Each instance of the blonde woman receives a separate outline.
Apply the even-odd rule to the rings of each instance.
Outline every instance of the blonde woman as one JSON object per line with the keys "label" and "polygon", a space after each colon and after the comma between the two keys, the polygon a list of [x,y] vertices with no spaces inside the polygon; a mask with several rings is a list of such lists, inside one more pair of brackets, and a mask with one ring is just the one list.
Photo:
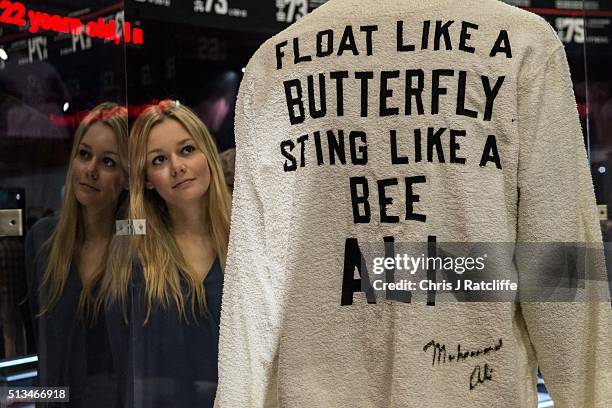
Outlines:
{"label": "blonde woman", "polygon": [[[217,374],[218,336],[223,276],[229,235],[230,213],[230,199],[216,146],[205,126],[191,110],[175,101],[163,101],[157,105],[149,107],[137,118],[131,133],[129,148],[130,178],[130,209],[133,220],[146,220],[146,234],[133,236],[137,261],[132,271],[131,331],[133,348],[130,353],[134,383],[133,401],[136,407],[196,406],[201,407],[212,406],[216,390]],[[118,279],[118,290],[125,279]]]}
{"label": "blonde woman", "polygon": [[30,299],[38,350],[39,385],[70,387],[70,402],[60,406],[77,407],[114,407],[118,396],[104,315],[96,312],[94,307],[98,284],[105,271],[116,218],[121,218],[127,202],[127,111],[115,103],[103,103],[92,110],[79,125],[75,134],[65,184],[63,201],[59,216],[41,219],[31,228],[26,239],[26,266],[28,273]]}

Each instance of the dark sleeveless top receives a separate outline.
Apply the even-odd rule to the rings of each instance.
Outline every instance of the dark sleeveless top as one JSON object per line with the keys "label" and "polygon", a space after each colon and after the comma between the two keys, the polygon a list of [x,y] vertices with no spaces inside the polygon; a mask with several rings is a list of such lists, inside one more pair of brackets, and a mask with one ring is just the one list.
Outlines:
{"label": "dark sleeveless top", "polygon": [[76,408],[104,408],[120,406],[115,369],[111,353],[109,338],[114,335],[108,331],[107,318],[102,312],[95,322],[77,318],[77,308],[82,286],[76,268],[71,265],[63,293],[58,301],[51,310],[41,316],[37,317],[46,302],[45,293],[41,292],[40,288],[48,261],[48,250],[43,245],[50,237],[57,225],[57,218],[44,218],[37,222],[28,233],[26,240],[26,268],[28,280],[28,290],[38,355],[38,372],[37,385],[48,387],[70,387],[69,403],[48,404],[38,403],[36,406]]}
{"label": "dark sleeveless top", "polygon": [[[142,269],[139,263],[134,263],[132,274],[132,285],[128,302],[129,328],[124,328],[124,338],[113,338],[113,349],[118,349],[117,357],[127,360],[117,362],[123,369],[122,381],[126,382],[125,386],[127,399],[126,406],[137,408],[176,407],[213,407],[218,377],[217,367],[219,331],[223,277],[218,257],[214,262],[203,283],[205,291],[207,308],[204,316],[197,312],[194,316],[191,312],[187,284],[183,281],[183,293],[186,300],[188,321],[180,318],[176,306],[171,302],[168,308],[154,307],[145,326],[144,322],[146,315],[146,297]],[[113,319],[114,324],[122,320],[118,317]],[[112,332],[120,333],[121,329]]]}

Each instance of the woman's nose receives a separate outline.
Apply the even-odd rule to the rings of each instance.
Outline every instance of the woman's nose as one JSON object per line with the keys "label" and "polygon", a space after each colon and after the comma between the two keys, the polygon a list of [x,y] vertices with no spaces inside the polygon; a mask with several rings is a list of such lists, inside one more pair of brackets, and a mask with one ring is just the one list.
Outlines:
{"label": "woman's nose", "polygon": [[95,180],[97,179],[98,175],[98,170],[96,160],[92,159],[87,164],[86,170],[87,174],[87,176]]}
{"label": "woman's nose", "polygon": [[185,168],[184,164],[180,158],[174,157],[171,160],[171,164],[172,174],[173,176],[177,176],[177,175],[185,172]]}

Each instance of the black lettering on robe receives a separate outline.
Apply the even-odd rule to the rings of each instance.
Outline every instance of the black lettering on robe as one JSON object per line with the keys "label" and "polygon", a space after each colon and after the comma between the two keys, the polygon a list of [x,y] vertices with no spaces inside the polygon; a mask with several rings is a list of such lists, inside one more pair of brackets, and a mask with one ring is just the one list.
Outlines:
{"label": "black lettering on robe", "polygon": [[423,29],[422,38],[421,49],[426,50],[424,49],[428,49],[431,23],[429,20],[427,20],[423,22]]}
{"label": "black lettering on robe", "polygon": [[445,163],[444,154],[441,138],[442,134],[448,129],[444,128],[441,128],[436,131],[432,127],[428,128],[427,145],[427,158],[428,162],[433,162],[433,148],[435,147],[438,159],[436,160],[440,163]]}
{"label": "black lettering on robe", "polygon": [[487,139],[485,147],[484,146],[482,157],[480,163],[480,167],[485,167],[488,162],[493,162],[498,169],[502,169],[501,161],[499,156],[497,147],[496,142],[496,137],[493,135],[489,135]]}
{"label": "black lettering on robe", "polygon": [[442,21],[438,20],[437,19],[436,23],[434,35],[434,50],[440,50],[440,41],[442,37],[444,37],[445,47],[446,50],[452,50],[452,45],[450,37],[449,28],[454,22],[453,20],[448,21],[442,25]]}
{"label": "black lettering on robe", "polygon": [[313,75],[307,76],[309,109],[309,113],[312,118],[321,118],[325,116],[327,112],[326,103],[326,95],[325,76],[322,72],[319,76],[319,103],[320,107],[317,111],[316,104],[316,99],[315,92],[314,79]]}
{"label": "black lettering on robe", "polygon": [[368,103],[369,99],[368,94],[368,81],[374,78],[374,74],[370,71],[359,71],[355,73],[355,78],[361,81],[361,117],[368,117]]}
{"label": "black lettering on robe", "polygon": [[282,59],[285,55],[285,54],[282,49],[288,44],[287,40],[282,42],[276,45],[276,54],[277,66],[277,70],[280,70],[282,67]]}
{"label": "black lettering on robe", "polygon": [[[428,236],[428,252],[427,256],[431,258],[437,258],[437,246],[436,244],[437,240],[437,236]],[[436,270],[432,264],[431,267],[428,267],[427,274],[427,279],[435,285],[437,281]],[[435,306],[436,290],[428,287],[427,306]]]}
{"label": "black lettering on robe", "polygon": [[[325,57],[331,55],[333,52],[333,42],[334,34],[332,30],[323,30],[325,31],[318,32],[316,38],[316,53],[317,57]],[[323,41],[326,37],[326,44],[327,48],[325,50],[323,47]]]}
{"label": "black lettering on robe", "polygon": [[317,159],[317,163],[319,166],[324,164],[324,160],[323,155],[321,143],[321,134],[318,130],[314,132],[315,146]]}
{"label": "black lettering on robe", "polygon": [[465,137],[467,131],[463,130],[458,130],[450,129],[450,163],[462,164],[466,164],[466,159],[458,156],[457,153],[460,149],[460,145],[455,138],[460,137]]}
{"label": "black lettering on robe", "polygon": [[406,156],[398,156],[397,145],[397,130],[390,130],[390,140],[391,156],[392,164],[396,165],[397,164],[408,164],[410,159]]}
{"label": "black lettering on robe", "polygon": [[[284,86],[286,99],[289,113],[290,123],[293,125],[303,123],[305,119],[305,110],[303,100],[303,95],[301,83],[299,79],[295,79],[293,80],[289,80],[284,82]],[[292,89],[297,90],[297,94],[294,98],[292,95]],[[299,108],[298,109],[298,113],[295,112],[295,107]]]}
{"label": "black lettering on robe", "polygon": [[344,131],[339,129],[337,138],[332,130],[328,130],[327,135],[329,155],[329,159],[330,165],[335,165],[337,157],[341,164],[346,164],[345,144],[344,139]]}
{"label": "black lettering on robe", "polygon": [[467,45],[467,41],[471,38],[471,33],[467,30],[473,29],[478,31],[479,25],[464,21],[462,23],[461,29],[459,46],[459,50],[464,51],[470,53],[475,53],[475,48],[471,47]]}
{"label": "black lettering on robe", "polygon": [[[345,250],[344,259],[343,278],[341,300],[341,306],[353,305],[353,294],[356,292],[362,292],[362,287],[366,288],[365,292],[368,304],[375,304],[376,300],[373,287],[372,287],[369,279],[369,275],[366,264],[358,244],[358,240],[354,238],[347,238],[345,242]],[[355,268],[358,272],[361,279],[354,279]],[[365,280],[363,286],[361,280]]]}
{"label": "black lettering on robe", "polygon": [[378,31],[378,26],[376,25],[368,25],[364,26],[361,26],[359,30],[366,33],[366,55],[369,56],[373,55],[373,32]]}
{"label": "black lettering on robe", "polygon": [[304,62],[312,61],[312,57],[308,55],[302,56],[300,55],[299,46],[299,39],[294,37],[293,41],[294,59],[294,63],[297,64]]}
{"label": "black lettering on robe", "polygon": [[[350,149],[351,157],[351,161],[353,165],[366,165],[368,161],[367,140],[367,136],[365,132],[361,131],[351,131],[349,135]],[[362,143],[358,149],[356,143],[356,139],[360,139]],[[358,156],[357,152],[362,154]]]}
{"label": "black lettering on robe", "polygon": [[309,139],[309,135],[303,135],[298,138],[297,141],[300,144],[301,148],[301,158],[300,167],[305,167],[306,162],[305,159],[305,142]]}
{"label": "black lettering on robe", "polygon": [[459,71],[459,79],[457,99],[457,105],[456,114],[459,115],[475,118],[478,116],[477,112],[469,109],[465,108],[467,72],[465,71]]}
{"label": "black lettering on robe", "polygon": [[[385,290],[385,297],[387,300],[396,301],[404,303],[411,303],[411,292],[404,290]],[[383,238],[385,247],[385,258],[395,258],[395,252],[394,243],[395,241],[393,236],[388,236]],[[387,283],[395,282],[395,267],[390,268],[385,268],[385,279]]]}
{"label": "black lettering on robe", "polygon": [[[422,96],[424,88],[424,74],[423,70],[418,69],[416,70],[406,70],[406,81],[405,104],[405,115],[412,115],[412,104],[414,99],[416,102],[417,111],[419,115],[424,115],[424,110]],[[415,88],[412,80],[416,77],[417,79],[417,85]]]}
{"label": "black lettering on robe", "polygon": [[393,205],[393,198],[386,195],[386,187],[391,186],[398,185],[398,178],[393,178],[391,179],[385,179],[377,181],[379,198],[380,218],[380,223],[399,223],[399,216],[391,216],[387,214],[387,207]]}
{"label": "black lettering on robe", "polygon": [[297,170],[297,162],[294,156],[290,152],[296,147],[292,140],[286,140],[280,143],[281,153],[285,158],[289,160],[291,164],[290,165],[286,159],[283,167],[285,172],[288,172]]}
{"label": "black lettering on robe", "polygon": [[396,36],[397,40],[397,51],[400,52],[404,52],[415,51],[415,45],[411,44],[404,44],[404,35],[403,30],[404,22],[400,20],[401,21],[397,21],[397,32]]}
{"label": "black lettering on robe", "polygon": [[495,100],[504,81],[505,77],[506,76],[502,76],[497,79],[496,83],[493,88],[491,88],[490,81],[487,76],[482,76],[481,79],[482,79],[483,87],[486,97],[486,105],[484,119],[486,121],[490,121],[492,117],[493,108]]}
{"label": "black lettering on robe", "polygon": [[442,69],[432,70],[432,100],[431,115],[438,114],[439,110],[439,101],[440,95],[447,95],[447,88],[440,88],[440,78],[443,76],[454,76],[454,70]]}
{"label": "black lettering on robe", "polygon": [[499,35],[491,51],[490,56],[495,57],[499,53],[504,53],[507,58],[512,58],[512,53],[510,41],[506,30],[501,30]]}
{"label": "black lettering on robe", "polygon": [[345,51],[350,51],[356,56],[360,54],[357,48],[353,32],[352,26],[348,25],[345,29],[343,36],[340,43],[337,56],[341,56]]}
{"label": "black lettering on robe", "polygon": [[421,131],[420,129],[416,129],[414,130],[414,134],[415,158],[415,162],[418,162],[417,163],[422,161],[422,157],[421,136]]}
{"label": "black lettering on robe", "polygon": [[398,115],[399,113],[399,108],[395,107],[387,107],[387,100],[393,96],[393,90],[388,88],[388,80],[399,77],[399,70],[394,71],[382,71],[380,81],[380,117]]}
{"label": "black lettering on robe", "polygon": [[[369,223],[371,219],[371,210],[369,202],[369,191],[368,182],[365,177],[352,177],[348,180],[350,181],[351,199],[354,223],[357,224]],[[362,188],[362,193],[360,196],[357,188],[360,184]],[[360,205],[363,205],[364,214],[362,215],[360,211]]]}
{"label": "black lettering on robe", "polygon": [[337,101],[336,105],[337,109],[337,116],[340,117],[344,115],[344,103],[343,80],[349,77],[349,71],[334,71],[330,73],[330,78],[336,81],[336,97]]}
{"label": "black lettering on robe", "polygon": [[414,194],[413,189],[413,184],[422,183],[426,182],[426,176],[417,176],[413,177],[405,177],[406,191],[406,215],[405,220],[413,220],[422,222],[426,222],[426,215],[414,213],[414,203],[419,202],[420,200],[420,196]]}

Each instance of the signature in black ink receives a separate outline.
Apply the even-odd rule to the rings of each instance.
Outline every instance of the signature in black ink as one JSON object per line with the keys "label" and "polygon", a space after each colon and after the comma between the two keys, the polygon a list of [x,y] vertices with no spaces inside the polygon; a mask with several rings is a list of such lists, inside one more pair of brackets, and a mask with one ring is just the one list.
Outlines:
{"label": "signature in black ink", "polygon": [[433,340],[428,343],[423,347],[423,351],[426,352],[431,348],[433,351],[432,362],[432,366],[436,364],[444,364],[448,361],[450,363],[454,361],[457,362],[471,358],[489,354],[489,353],[496,352],[502,348],[502,340],[501,337],[495,345],[477,349],[475,350],[468,350],[463,352],[461,349],[461,344],[457,344],[457,352],[454,354],[447,352],[445,344],[441,344]]}
{"label": "signature in black ink", "polygon": [[469,386],[471,391],[477,386],[493,379],[492,374],[494,370],[487,365],[489,364],[484,364],[483,368],[479,365],[475,366],[470,376]]}

